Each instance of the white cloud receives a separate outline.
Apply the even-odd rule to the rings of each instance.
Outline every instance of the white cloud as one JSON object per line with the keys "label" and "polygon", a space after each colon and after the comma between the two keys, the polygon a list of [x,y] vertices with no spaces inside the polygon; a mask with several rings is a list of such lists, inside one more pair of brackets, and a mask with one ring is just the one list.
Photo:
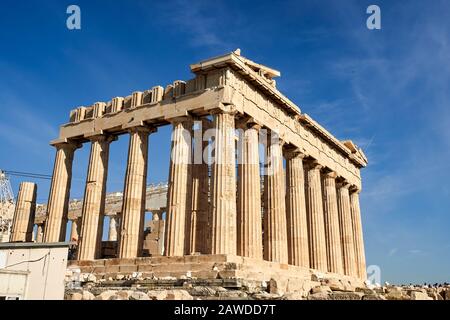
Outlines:
{"label": "white cloud", "polygon": [[397,248],[393,248],[389,250],[388,255],[388,256],[392,257],[393,256],[397,253],[398,249]]}
{"label": "white cloud", "polygon": [[221,2],[199,1],[190,1],[176,0],[178,1],[165,2],[158,10],[158,19],[165,25],[176,29],[189,37],[189,43],[195,47],[211,47],[222,50],[227,49],[235,47],[223,38],[224,33],[219,31],[226,30],[226,26],[233,21],[225,19],[226,12],[224,6]]}

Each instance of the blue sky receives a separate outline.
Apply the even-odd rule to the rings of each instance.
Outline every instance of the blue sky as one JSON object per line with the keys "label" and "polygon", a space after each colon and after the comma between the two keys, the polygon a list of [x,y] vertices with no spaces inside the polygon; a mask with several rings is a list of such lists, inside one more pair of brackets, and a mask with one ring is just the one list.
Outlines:
{"label": "blue sky", "polygon": [[[280,70],[283,76],[278,79],[278,88],[310,115],[340,139],[352,139],[366,151],[370,164],[363,172],[363,189],[361,200],[365,236],[367,263],[380,266],[382,280],[397,283],[450,281],[450,160],[450,2],[444,0],[424,1],[258,1],[254,3],[238,1],[17,1],[3,0],[0,5],[4,14],[0,22],[0,102],[0,169],[51,174],[55,152],[47,143],[58,135],[58,126],[67,121],[71,109],[152,87],[191,77],[188,64],[241,47],[244,56]],[[164,127],[150,137],[149,183],[167,180],[169,155],[170,127]],[[128,140],[123,136],[111,146],[108,191],[122,190]],[[82,198],[90,148],[86,145],[76,153],[71,197]],[[81,7],[81,30],[71,31],[66,28],[66,7],[75,3]],[[366,29],[366,9],[372,3],[381,7],[382,30]],[[38,179],[38,201],[47,201],[49,183]],[[16,194],[20,178],[12,177],[13,190]]]}

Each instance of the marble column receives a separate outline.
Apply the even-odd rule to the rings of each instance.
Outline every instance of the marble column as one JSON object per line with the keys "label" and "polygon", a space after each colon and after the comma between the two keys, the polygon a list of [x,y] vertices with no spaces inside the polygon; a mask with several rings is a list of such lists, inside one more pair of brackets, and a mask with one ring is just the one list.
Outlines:
{"label": "marble column", "polygon": [[211,220],[210,229],[211,241],[210,248],[212,254],[230,254],[235,255],[237,247],[236,241],[237,237],[236,232],[236,181],[235,140],[235,112],[231,111],[222,111],[214,115],[214,125],[215,133],[213,147],[214,161],[212,165],[211,196]]}
{"label": "marble column", "polygon": [[321,184],[321,172],[322,166],[315,161],[309,161],[306,167],[306,199],[308,218],[309,251],[310,261],[310,267],[323,272],[327,272],[327,259],[324,222],[323,203]]}
{"label": "marble column", "polygon": [[[73,219],[71,225],[70,242],[78,242],[79,240],[79,226],[78,219]],[[77,250],[79,250],[78,248]]]}
{"label": "marble column", "polygon": [[84,196],[83,200],[81,232],[77,254],[78,254],[77,260],[91,260],[101,258],[101,239],[103,232],[104,210],[105,206],[106,186],[108,166],[110,142],[116,138],[104,135],[98,135],[90,138],[91,144],[90,158]]}
{"label": "marble column", "polygon": [[158,211],[154,211],[156,210],[152,211],[152,221],[159,221],[161,220],[161,216],[160,218],[161,213]]}
{"label": "marble column", "polygon": [[44,228],[43,224],[38,224],[37,227],[36,242],[38,243],[42,243],[43,241]]}
{"label": "marble column", "polygon": [[130,138],[129,142],[128,157],[123,198],[121,224],[118,249],[118,258],[134,258],[141,255],[143,247],[144,224],[145,214],[146,188],[148,157],[148,141],[149,133],[155,130],[144,126],[140,126],[129,129]]}
{"label": "marble column", "polygon": [[267,170],[264,179],[264,232],[264,259],[270,261],[282,263],[288,263],[288,252],[287,235],[286,214],[285,191],[285,181],[283,165],[283,158],[282,147],[283,143],[275,133],[270,133],[266,148],[266,166]]}
{"label": "marble column", "polygon": [[261,203],[261,188],[259,158],[259,133],[260,125],[251,122],[245,124],[242,129],[239,146],[238,159],[238,186],[237,219],[237,255],[259,259],[263,259],[262,228]]}
{"label": "marble column", "polygon": [[37,184],[30,182],[22,182],[20,184],[19,191],[15,208],[13,222],[11,227],[10,242],[31,242],[32,240],[36,204]]}
{"label": "marble column", "polygon": [[162,216],[163,212],[162,210],[156,210],[152,211],[152,213],[153,217],[152,218],[153,221],[157,221],[159,223],[158,234],[158,251],[160,255],[164,255],[164,247],[165,229],[165,225],[166,221],[165,220],[164,221]]}
{"label": "marble column", "polygon": [[195,252],[200,253],[207,253],[208,217],[209,204],[208,201],[209,181],[208,170],[208,163],[203,160],[204,151],[208,149],[209,141],[203,141],[203,133],[206,127],[207,121],[204,120],[195,122],[200,126],[193,131],[194,135],[194,139],[192,173],[192,210],[187,212],[186,227],[187,237],[186,250],[186,254],[191,254]]}
{"label": "marble column", "polygon": [[191,161],[191,132],[192,120],[184,118],[173,122],[171,157],[169,171],[167,205],[165,240],[165,254],[168,256],[184,256],[185,240],[186,211],[191,209],[191,199],[190,195],[191,185],[190,165]]}
{"label": "marble column", "polygon": [[324,208],[325,231],[326,241],[327,255],[328,271],[339,274],[343,274],[342,250],[339,226],[339,219],[337,198],[336,189],[336,183],[335,181],[337,176],[335,172],[327,171],[322,176],[323,180],[322,187],[323,185]]}
{"label": "marble column", "polygon": [[351,214],[350,202],[349,193],[349,189],[350,185],[346,181],[342,181],[337,183],[338,205],[339,216],[340,226],[341,242],[343,255],[343,267],[345,275],[353,276],[357,276],[355,250],[353,234],[353,226]]}
{"label": "marble column", "polygon": [[355,251],[357,270],[358,277],[363,280],[367,280],[366,267],[365,256],[362,224],[360,211],[359,194],[360,190],[354,188],[350,190],[350,197],[351,213],[353,226],[353,230]]}
{"label": "marble column", "polygon": [[118,228],[117,217],[113,215],[111,215],[110,218],[108,236],[108,241],[117,241],[118,237],[117,226]]}
{"label": "marble column", "polygon": [[289,264],[309,268],[310,264],[309,259],[308,228],[305,195],[305,186],[303,160],[304,156],[298,149],[289,149],[286,153],[286,172],[287,188],[286,192],[287,220],[288,257]]}
{"label": "marble column", "polygon": [[47,217],[43,242],[64,242],[66,237],[67,219],[69,204],[70,189],[72,174],[72,167],[74,152],[79,146],[79,145],[72,143],[61,143],[55,145],[56,149],[56,154],[52,179],[47,209]]}

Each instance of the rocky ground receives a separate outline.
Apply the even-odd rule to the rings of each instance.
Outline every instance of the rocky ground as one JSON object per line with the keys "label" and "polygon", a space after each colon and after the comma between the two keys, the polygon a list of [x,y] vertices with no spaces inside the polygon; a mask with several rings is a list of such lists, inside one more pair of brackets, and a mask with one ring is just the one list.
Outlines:
{"label": "rocky ground", "polygon": [[219,286],[193,284],[188,278],[180,283],[180,279],[160,279],[156,283],[154,278],[146,282],[144,278],[137,281],[131,276],[120,275],[115,279],[97,279],[92,275],[82,275],[79,283],[74,287],[71,281],[65,293],[65,299],[70,300],[228,300],[232,299],[243,300],[450,300],[450,285],[437,287],[421,286],[397,286],[393,285],[357,287],[353,287],[340,281],[327,279],[317,279],[306,286],[303,290],[286,293],[279,290],[280,284],[274,279],[257,285],[244,283],[238,288],[227,288]]}

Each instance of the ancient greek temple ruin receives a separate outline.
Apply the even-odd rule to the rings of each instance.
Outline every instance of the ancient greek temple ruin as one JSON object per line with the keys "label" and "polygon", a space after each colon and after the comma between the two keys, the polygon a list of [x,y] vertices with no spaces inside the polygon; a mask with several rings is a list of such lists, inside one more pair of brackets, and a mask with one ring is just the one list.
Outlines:
{"label": "ancient greek temple ruin", "polygon": [[[253,278],[285,274],[292,278],[311,271],[316,271],[362,281],[366,279],[366,269],[359,197],[361,186],[360,169],[367,165],[367,160],[362,150],[351,141],[340,141],[300,109],[277,89],[275,79],[281,72],[244,58],[238,51],[205,60],[189,66],[195,78],[185,81],[177,80],[165,87],[155,86],[145,91],[137,91],[126,97],[116,97],[108,102],[97,102],[87,107],[78,107],[70,112],[69,122],[61,126],[59,137],[50,143],[56,150],[53,175],[45,218],[39,224],[38,241],[49,242],[65,241],[68,218],[72,220],[72,239],[77,242],[76,258],[70,264],[95,268],[97,274],[132,271],[147,272],[169,272],[173,275],[195,271],[198,277],[208,277],[214,272],[221,272],[222,279],[232,272],[234,277]],[[148,207],[147,170],[156,154],[148,153],[149,136],[165,125],[172,126],[172,146],[168,183],[164,191],[164,204],[152,208]],[[108,172],[109,148],[119,135],[127,135],[129,139],[128,158],[123,191],[116,203],[105,195]],[[69,201],[74,153],[84,144],[90,145],[90,157],[84,197],[78,204],[78,214],[70,218]],[[145,254],[144,215],[153,210],[153,221],[163,221],[159,250]],[[113,252],[106,256],[102,250],[102,231],[105,214],[111,216],[109,241],[115,243]],[[196,153],[193,149],[212,150],[213,161]],[[220,269],[221,262],[236,263],[235,268]],[[29,234],[19,239],[30,238],[28,224],[22,222]],[[212,129],[211,137],[203,134]]]}

